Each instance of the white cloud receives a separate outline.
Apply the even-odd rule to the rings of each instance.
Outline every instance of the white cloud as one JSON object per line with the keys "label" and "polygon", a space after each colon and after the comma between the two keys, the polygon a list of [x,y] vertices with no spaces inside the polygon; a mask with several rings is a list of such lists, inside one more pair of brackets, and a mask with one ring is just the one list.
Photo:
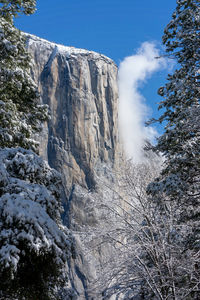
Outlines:
{"label": "white cloud", "polygon": [[144,42],[135,55],[127,57],[120,63],[118,80],[119,86],[119,121],[120,131],[125,150],[128,158],[132,158],[134,162],[140,162],[143,160],[142,151],[145,139],[151,140],[156,136],[156,131],[151,127],[146,128],[144,125],[149,109],[145,104],[145,99],[139,91],[139,85],[152,75],[156,71],[167,66],[164,58],[156,59],[159,55],[159,52],[153,43]]}

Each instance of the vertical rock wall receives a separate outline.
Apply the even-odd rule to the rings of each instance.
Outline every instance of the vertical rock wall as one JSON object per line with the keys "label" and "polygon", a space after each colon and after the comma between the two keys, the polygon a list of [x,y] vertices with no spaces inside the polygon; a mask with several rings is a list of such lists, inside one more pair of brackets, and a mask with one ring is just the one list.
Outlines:
{"label": "vertical rock wall", "polygon": [[[104,186],[97,180],[102,177],[108,185],[113,185],[114,175],[120,161],[121,151],[118,134],[118,101],[117,78],[117,68],[113,61],[102,55],[90,51],[57,45],[33,36],[28,36],[28,48],[34,59],[33,77],[39,88],[43,103],[48,104],[50,108],[51,120],[46,124],[40,137],[40,149],[41,155],[48,160],[49,164],[62,174],[64,187],[63,198],[65,209],[64,221],[74,232],[80,241],[80,232],[87,232],[88,228],[97,227],[100,221],[100,213],[95,208],[95,199],[103,195]],[[101,259],[97,256],[89,262],[84,258],[84,248],[81,241],[77,247],[78,251],[77,261],[70,263],[72,285],[77,291],[80,299],[92,299],[89,292],[90,284],[95,277],[95,260]]]}

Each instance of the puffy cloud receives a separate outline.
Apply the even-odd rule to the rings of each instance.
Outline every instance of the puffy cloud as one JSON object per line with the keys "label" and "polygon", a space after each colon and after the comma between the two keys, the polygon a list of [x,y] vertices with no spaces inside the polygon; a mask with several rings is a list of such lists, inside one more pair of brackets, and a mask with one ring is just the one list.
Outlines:
{"label": "puffy cloud", "polygon": [[120,64],[118,81],[119,87],[119,121],[120,131],[126,154],[128,158],[132,158],[135,163],[143,161],[143,153],[142,149],[144,145],[144,141],[148,139],[148,140],[152,141],[156,134],[156,130],[151,127],[146,128],[144,125],[149,109],[145,103],[145,100],[139,90],[140,85],[155,72],[162,68],[166,68],[166,60],[162,58],[157,59],[159,52],[154,43],[144,42],[136,54],[125,58]]}

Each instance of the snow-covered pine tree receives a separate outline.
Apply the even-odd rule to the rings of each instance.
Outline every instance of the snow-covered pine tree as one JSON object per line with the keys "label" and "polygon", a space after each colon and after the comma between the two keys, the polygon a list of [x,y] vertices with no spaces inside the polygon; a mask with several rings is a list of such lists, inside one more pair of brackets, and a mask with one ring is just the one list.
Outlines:
{"label": "snow-covered pine tree", "polygon": [[[160,103],[160,108],[164,108],[165,111],[158,121],[161,122],[167,122],[163,135],[158,139],[158,143],[155,149],[163,153],[166,159],[161,178],[156,182],[150,185],[149,190],[153,196],[159,195],[159,192],[166,194],[167,199],[177,202],[180,210],[180,221],[193,220],[194,229],[194,233],[198,233],[200,206],[200,109],[200,33],[200,0],[178,0],[176,10],[173,15],[172,19],[164,31],[163,42],[166,47],[166,52],[176,59],[179,67],[172,75],[168,75],[168,80],[167,84],[159,89],[159,94],[164,97],[164,101]],[[192,248],[196,246],[200,247],[199,240],[200,236],[194,240],[190,240]]]}
{"label": "snow-covered pine tree", "polygon": [[0,299],[57,299],[59,290],[68,293],[68,289],[66,289],[67,279],[65,272],[66,263],[68,258],[73,254],[73,239],[68,229],[62,225],[60,214],[62,208],[60,199],[61,179],[57,171],[52,169],[38,156],[32,151],[21,148],[6,148],[0,151]]}
{"label": "snow-covered pine tree", "polygon": [[30,76],[31,61],[25,47],[25,39],[13,24],[13,17],[20,13],[31,14],[35,9],[35,0],[2,0],[0,4],[0,299],[24,299],[29,300],[34,299],[72,299],[72,292],[67,288],[66,259],[72,255],[74,247],[73,239],[68,229],[63,226],[60,215],[62,209],[60,196],[61,184],[60,175],[38,156],[33,151],[37,152],[37,142],[31,137],[41,129],[41,122],[48,117],[48,107],[40,104],[37,88]]}
{"label": "snow-covered pine tree", "polygon": [[[174,246],[182,247],[182,254],[179,252],[179,259],[175,250],[174,254],[177,262],[174,271],[175,280],[174,285],[178,294],[173,296],[172,299],[182,299],[181,289],[184,287],[184,291],[188,291],[186,299],[199,299],[200,295],[200,229],[200,105],[199,101],[200,97],[200,0],[177,0],[177,6],[170,22],[165,29],[163,37],[163,43],[166,47],[166,51],[167,55],[175,59],[177,63],[177,68],[172,75],[168,75],[166,86],[160,88],[158,93],[165,98],[160,104],[159,108],[165,109],[158,121],[167,123],[163,134],[158,140],[155,150],[163,153],[165,158],[164,168],[159,178],[148,186],[148,192],[151,196],[154,202],[159,205],[161,213],[164,206],[165,216],[166,220],[170,218],[170,212],[173,208],[173,215],[176,220],[171,225],[171,234],[177,238],[173,239]],[[190,267],[184,269],[183,260],[187,266],[190,261]],[[180,266],[182,266],[182,271],[180,271]]]}
{"label": "snow-covered pine tree", "polygon": [[24,13],[23,14],[29,15],[34,13],[36,8],[36,0],[1,0],[0,3],[1,11],[1,15],[8,20],[12,20],[13,15],[14,16],[16,16],[20,13]]}
{"label": "snow-covered pine tree", "polygon": [[46,106],[40,104],[37,88],[30,75],[30,65],[31,61],[25,46],[25,37],[13,26],[13,17],[20,13],[30,14],[30,13],[34,12],[35,5],[35,1],[31,0],[27,1],[9,1],[5,0],[0,2],[0,83],[0,147],[14,147],[19,146],[25,148],[31,148],[36,151],[38,143],[30,137],[41,129],[41,121],[47,119],[48,115],[48,110]]}

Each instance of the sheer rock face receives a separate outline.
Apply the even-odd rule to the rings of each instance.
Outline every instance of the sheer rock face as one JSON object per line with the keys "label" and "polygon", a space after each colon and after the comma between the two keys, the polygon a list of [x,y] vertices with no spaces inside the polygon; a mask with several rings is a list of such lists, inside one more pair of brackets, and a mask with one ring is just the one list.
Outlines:
{"label": "sheer rock face", "polygon": [[94,173],[96,165],[103,162],[115,164],[119,151],[117,111],[118,100],[117,81],[117,67],[110,59],[102,55],[90,51],[68,47],[60,46],[38,38],[30,36],[29,41],[29,48],[34,57],[35,65],[33,72],[35,81],[39,87],[43,102],[49,105],[51,113],[51,119],[48,125],[48,131],[42,138],[41,152],[47,156],[49,163],[64,174],[66,185],[66,190],[69,194],[73,184],[78,184],[92,190],[95,186]]}
{"label": "sheer rock face", "polygon": [[[65,191],[65,221],[75,232],[84,231],[84,227],[96,227],[100,221],[100,213],[92,207],[96,197],[98,197],[97,184],[101,186],[98,178],[104,178],[109,185],[113,184],[113,175],[118,168],[121,152],[118,135],[118,100],[117,77],[117,66],[107,57],[90,51],[57,45],[33,36],[28,36],[28,48],[34,59],[33,77],[39,88],[43,103],[49,104],[51,119],[44,128],[40,138],[40,149],[41,155],[48,160],[49,164],[62,174]],[[72,276],[76,289],[86,296],[79,296],[79,299],[89,299],[85,290],[91,277],[95,278],[94,263],[84,263],[82,249],[78,261],[73,264]],[[90,198],[83,195],[90,192]],[[88,210],[88,203],[91,209]]]}

